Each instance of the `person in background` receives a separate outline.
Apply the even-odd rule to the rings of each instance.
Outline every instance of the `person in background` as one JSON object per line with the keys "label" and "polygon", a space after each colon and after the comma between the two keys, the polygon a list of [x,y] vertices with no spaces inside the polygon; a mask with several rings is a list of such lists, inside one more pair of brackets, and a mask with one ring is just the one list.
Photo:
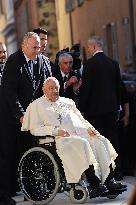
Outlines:
{"label": "person in background", "polygon": [[[117,131],[117,125],[118,115],[120,108],[120,99],[121,85],[120,69],[118,63],[106,56],[103,51],[103,43],[102,39],[98,36],[91,36],[88,40],[88,51],[91,57],[84,63],[83,67],[82,82],[82,86],[80,90],[79,110],[84,113],[84,117],[104,136],[109,139],[115,148],[119,154],[119,147]],[[120,161],[118,156],[116,165],[116,172],[115,177],[117,176],[120,170]]]}
{"label": "person in background", "polygon": [[83,63],[83,57],[81,53],[80,44],[75,44],[71,47],[70,52],[71,56],[72,54],[73,60],[73,65],[72,69],[77,73],[83,74],[80,71],[81,68]]}
{"label": "person in background", "polygon": [[0,202],[4,203],[4,205],[9,205],[12,203],[14,203],[11,197],[15,195],[18,190],[17,183],[17,169],[20,158],[26,150],[33,146],[33,140],[29,134],[21,132],[21,124],[23,121],[24,113],[28,105],[34,100],[41,96],[42,96],[42,87],[43,83],[46,78],[45,73],[43,62],[39,55],[40,47],[40,38],[36,33],[32,32],[28,32],[24,37],[22,43],[21,49],[10,55],[6,61],[3,73],[1,86],[0,93]]}
{"label": "person in background", "polygon": [[40,38],[40,45],[41,43],[40,53],[44,61],[45,65],[45,69],[47,74],[45,74],[49,76],[47,77],[52,76],[52,70],[54,69],[54,65],[53,64],[49,59],[47,56],[47,41],[48,43],[47,38],[47,34],[48,34],[47,30],[46,30],[42,28],[37,28],[32,31],[36,33],[37,33]]}
{"label": "person in background", "polygon": [[5,62],[7,58],[7,52],[6,45],[4,43],[0,42],[0,86],[1,84],[1,80],[3,72]]}
{"label": "person in background", "polygon": [[61,97],[65,97],[70,98],[74,100],[78,94],[79,87],[81,86],[81,80],[79,75],[72,70],[73,63],[73,59],[71,55],[68,53],[64,52],[60,54],[58,58],[58,64],[59,68],[54,69],[53,74],[54,77],[59,81],[60,87],[60,95]]}

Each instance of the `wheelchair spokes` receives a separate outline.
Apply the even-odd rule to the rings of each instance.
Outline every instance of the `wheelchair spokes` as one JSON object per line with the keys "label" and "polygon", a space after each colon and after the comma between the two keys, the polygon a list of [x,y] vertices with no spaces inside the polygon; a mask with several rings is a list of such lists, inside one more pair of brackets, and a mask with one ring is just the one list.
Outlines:
{"label": "wheelchair spokes", "polygon": [[20,179],[20,185],[21,189],[27,198],[32,201],[38,204],[41,204],[46,203],[53,199],[56,194],[58,190],[59,184],[59,174],[57,165],[51,153],[46,150],[42,148],[33,148],[26,153],[25,153],[21,160],[19,167]]}

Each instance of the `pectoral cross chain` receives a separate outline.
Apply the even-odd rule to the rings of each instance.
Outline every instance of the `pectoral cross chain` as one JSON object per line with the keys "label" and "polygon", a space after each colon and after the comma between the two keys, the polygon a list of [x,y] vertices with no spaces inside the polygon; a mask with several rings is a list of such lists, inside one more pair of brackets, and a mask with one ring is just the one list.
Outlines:
{"label": "pectoral cross chain", "polygon": [[62,117],[60,113],[57,119],[58,119],[61,125],[62,122]]}
{"label": "pectoral cross chain", "polygon": [[36,87],[36,81],[37,80],[33,79],[33,84],[34,90]]}

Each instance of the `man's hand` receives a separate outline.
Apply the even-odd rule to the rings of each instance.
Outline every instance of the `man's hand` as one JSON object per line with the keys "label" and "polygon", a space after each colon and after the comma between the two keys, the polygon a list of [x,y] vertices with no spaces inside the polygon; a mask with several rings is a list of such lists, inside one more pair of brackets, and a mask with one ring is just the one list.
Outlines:
{"label": "man's hand", "polygon": [[73,88],[74,92],[78,92],[80,87],[81,87],[82,83],[82,82],[81,78],[80,80],[73,84]]}
{"label": "man's hand", "polygon": [[93,137],[98,136],[96,137],[100,136],[100,134],[93,126],[92,128],[88,128],[88,130],[87,130],[90,136]]}
{"label": "man's hand", "polygon": [[129,103],[125,103],[124,106],[124,117],[120,120],[123,121],[124,127],[128,126],[129,122]]}
{"label": "man's hand", "polygon": [[66,85],[67,87],[78,82],[78,80],[76,76],[72,76],[67,82],[66,80]]}
{"label": "man's hand", "polygon": [[69,137],[70,135],[71,134],[67,131],[63,129],[59,129],[58,131],[58,135],[64,137]]}
{"label": "man's hand", "polygon": [[129,122],[129,116],[125,115],[120,121],[122,121],[124,126],[124,127],[128,126]]}
{"label": "man's hand", "polygon": [[22,125],[23,121],[24,116],[23,116],[21,117],[20,118],[20,122]]}

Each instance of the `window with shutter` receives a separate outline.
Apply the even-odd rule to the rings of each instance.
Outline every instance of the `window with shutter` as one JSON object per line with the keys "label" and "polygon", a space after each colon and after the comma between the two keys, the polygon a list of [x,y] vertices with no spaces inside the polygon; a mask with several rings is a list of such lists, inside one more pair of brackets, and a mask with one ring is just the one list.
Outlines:
{"label": "window with shutter", "polygon": [[5,13],[3,11],[3,3],[4,2],[0,1],[0,14],[1,14]]}
{"label": "window with shutter", "polygon": [[84,0],[77,0],[77,5],[80,6],[84,3]]}
{"label": "window with shutter", "polygon": [[114,58],[117,62],[119,60],[118,51],[118,47],[117,32],[117,28],[115,23],[113,23],[115,22],[111,23],[111,28],[112,42],[113,57],[113,60]]}
{"label": "window with shutter", "polygon": [[120,60],[118,58],[118,49],[117,34],[116,25],[113,21],[113,23],[111,23],[105,26],[105,39],[107,46],[107,50],[106,48],[107,54],[107,55],[113,59],[118,60],[116,61]]}
{"label": "window with shutter", "polygon": [[65,6],[66,12],[69,12],[73,10],[77,5],[77,0],[65,0]]}
{"label": "window with shutter", "polygon": [[125,53],[125,60],[127,64],[131,64],[132,62],[132,47],[130,33],[130,26],[129,19],[130,18],[126,17],[124,18],[123,19],[124,34]]}

